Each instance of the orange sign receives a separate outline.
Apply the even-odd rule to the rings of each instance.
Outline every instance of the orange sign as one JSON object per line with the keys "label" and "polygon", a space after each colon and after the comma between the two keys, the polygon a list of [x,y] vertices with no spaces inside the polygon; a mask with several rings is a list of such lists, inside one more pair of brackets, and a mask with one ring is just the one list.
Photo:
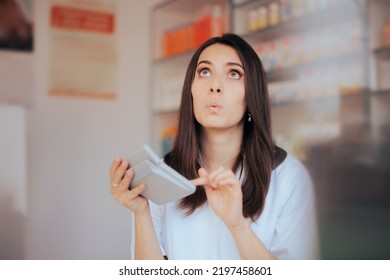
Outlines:
{"label": "orange sign", "polygon": [[92,32],[105,33],[114,33],[114,15],[110,13],[104,12],[86,10],[61,6],[52,6],[51,11],[51,26],[55,28]]}

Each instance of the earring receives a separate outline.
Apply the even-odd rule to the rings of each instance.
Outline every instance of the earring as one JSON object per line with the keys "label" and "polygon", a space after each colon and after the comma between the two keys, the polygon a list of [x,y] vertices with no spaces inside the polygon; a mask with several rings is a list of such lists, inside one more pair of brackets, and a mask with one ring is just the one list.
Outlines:
{"label": "earring", "polygon": [[251,122],[252,118],[251,114],[249,112],[248,114],[248,122]]}

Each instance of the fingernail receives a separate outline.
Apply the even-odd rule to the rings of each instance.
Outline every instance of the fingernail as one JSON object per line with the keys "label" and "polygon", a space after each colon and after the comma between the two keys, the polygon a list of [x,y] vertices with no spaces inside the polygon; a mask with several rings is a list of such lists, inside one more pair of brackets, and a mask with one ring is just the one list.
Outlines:
{"label": "fingernail", "polygon": [[126,175],[131,176],[132,176],[134,172],[133,171],[132,169],[128,169],[127,171],[126,169]]}

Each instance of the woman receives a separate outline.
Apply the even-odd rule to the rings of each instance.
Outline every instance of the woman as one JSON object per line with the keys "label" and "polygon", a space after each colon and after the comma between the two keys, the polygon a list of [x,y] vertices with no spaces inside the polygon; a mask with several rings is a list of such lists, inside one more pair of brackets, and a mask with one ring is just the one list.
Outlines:
{"label": "woman", "polygon": [[134,213],[134,227],[132,238],[134,259],[241,259],[317,259],[316,221],[313,188],[311,180],[303,165],[274,144],[271,135],[269,99],[265,74],[260,60],[250,45],[237,35],[227,34],[208,40],[194,53],[187,70],[183,88],[179,116],[178,133],[171,152],[165,156],[164,161],[198,186],[195,193],[181,200],[158,207],[139,195],[147,186],[141,184],[128,191],[133,174],[128,162],[119,158],[115,159],[110,169],[111,191],[115,198]]}

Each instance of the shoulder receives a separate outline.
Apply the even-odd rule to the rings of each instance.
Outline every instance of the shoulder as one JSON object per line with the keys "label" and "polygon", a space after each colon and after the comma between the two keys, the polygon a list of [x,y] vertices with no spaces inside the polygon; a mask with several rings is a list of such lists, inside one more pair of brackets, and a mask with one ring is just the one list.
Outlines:
{"label": "shoulder", "polygon": [[309,173],[305,166],[302,162],[288,154],[285,159],[272,173],[270,188],[267,195],[268,207],[265,211],[269,216],[269,220],[274,221],[275,231],[272,236],[272,240],[270,248],[274,255],[281,259],[314,259],[318,258],[318,246],[315,190]]}
{"label": "shoulder", "polygon": [[291,155],[288,154],[284,160],[277,168],[273,170],[271,178],[271,184],[270,188],[274,188],[278,192],[282,192],[286,199],[294,194],[298,194],[304,197],[308,195],[310,196],[313,190],[313,185],[312,180],[308,171],[302,162],[297,159]]}
{"label": "shoulder", "polygon": [[286,180],[295,179],[298,177],[304,176],[305,177],[309,176],[309,174],[306,168],[301,161],[289,154],[288,153],[286,157],[284,160],[277,168],[273,170],[272,174],[278,176],[283,176]]}

